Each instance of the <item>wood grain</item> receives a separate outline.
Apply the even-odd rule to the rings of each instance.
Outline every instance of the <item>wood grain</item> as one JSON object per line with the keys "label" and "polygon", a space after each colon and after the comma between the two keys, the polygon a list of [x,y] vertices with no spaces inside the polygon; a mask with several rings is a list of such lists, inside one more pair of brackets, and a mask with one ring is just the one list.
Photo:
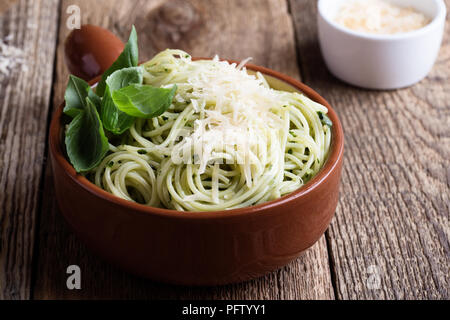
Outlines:
{"label": "wood grain", "polygon": [[32,267],[32,256],[36,226],[39,189],[41,179],[46,139],[46,127],[48,115],[57,29],[56,25],[58,13],[57,1],[20,0],[22,1],[7,1],[2,4],[0,18],[0,39],[9,39],[6,43],[23,50],[27,71],[18,66],[7,75],[0,73],[0,234],[0,299],[29,299]]}
{"label": "wood grain", "polygon": [[[450,286],[449,247],[450,226],[449,221],[450,191],[450,25],[448,20],[443,45],[437,62],[428,78],[408,89],[389,91],[369,91],[349,86],[341,82],[328,73],[319,52],[315,19],[317,10],[310,0],[290,0],[290,8],[296,31],[298,55],[304,81],[314,88],[328,100],[338,113],[344,128],[346,145],[340,204],[327,236],[331,251],[333,273],[336,280],[337,298],[342,299],[448,299]],[[377,275],[381,281],[379,289],[373,288]],[[450,7],[450,0],[445,3]]]}
{"label": "wood grain", "polygon": [[[298,78],[298,72],[292,22],[287,10],[286,2],[282,0],[258,0],[208,1],[204,0],[176,1],[111,1],[63,0],[61,7],[61,27],[59,31],[59,46],[57,52],[57,79],[54,85],[54,105],[62,101],[63,93],[68,76],[63,59],[62,43],[69,31],[64,27],[65,11],[68,4],[77,4],[81,8],[83,23],[97,24],[110,29],[124,39],[128,36],[131,24],[135,24],[138,31],[141,60],[145,60],[167,47],[184,49],[194,56],[210,56],[217,54],[225,58],[240,59],[252,56],[254,63],[266,66]],[[324,237],[301,257],[284,268],[265,277],[241,284],[217,287],[184,287],[164,285],[133,277],[103,262],[93,255],[68,229],[55,204],[50,168],[47,168],[39,234],[37,274],[33,297],[37,299],[65,298],[72,299],[108,298],[127,299],[132,298],[161,299],[165,298],[182,299],[329,299],[334,297],[330,275],[326,245]],[[72,291],[66,289],[66,267],[71,264],[78,264],[82,271],[82,290]]]}
{"label": "wood grain", "polygon": [[4,0],[0,1],[0,14],[2,14],[10,8],[17,0]]}

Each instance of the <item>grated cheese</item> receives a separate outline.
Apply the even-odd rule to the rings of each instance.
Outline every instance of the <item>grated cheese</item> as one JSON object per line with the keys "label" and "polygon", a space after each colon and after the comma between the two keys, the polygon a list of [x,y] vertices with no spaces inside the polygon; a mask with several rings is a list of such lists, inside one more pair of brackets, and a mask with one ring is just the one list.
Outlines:
{"label": "grated cheese", "polygon": [[5,38],[5,42],[0,39],[0,74],[5,76],[10,74],[12,70],[18,69],[19,67],[21,71],[26,72],[28,67],[25,64],[26,60],[25,59],[25,54],[23,50],[19,48],[9,45],[6,42],[12,41],[13,35],[9,35]]}
{"label": "grated cheese", "polygon": [[352,30],[377,34],[391,34],[407,32],[422,28],[427,25],[430,21],[424,14],[411,7],[402,7],[385,0],[348,0],[342,5],[335,19],[335,22]]}
{"label": "grated cheese", "polygon": [[[244,173],[248,186],[252,184],[250,165],[254,163],[253,159],[247,159],[247,148],[256,152],[258,147],[259,139],[267,140],[270,130],[282,130],[284,123],[271,109],[276,108],[281,109],[283,102],[279,99],[279,95],[273,89],[266,87],[264,83],[256,77],[247,73],[243,64],[238,65],[220,61],[216,58],[213,64],[209,63],[199,63],[195,71],[190,77],[188,82],[194,89],[189,98],[196,112],[202,112],[204,116],[195,121],[194,130],[185,142],[194,144],[194,149],[202,149],[200,161],[200,172],[204,172],[207,164],[211,159],[215,158],[218,145],[237,146],[237,155],[245,165]],[[185,147],[181,143],[179,148]]]}
{"label": "grated cheese", "polygon": [[[251,59],[246,59],[238,65],[222,61],[217,56],[211,61],[202,61],[190,62],[190,58],[183,63],[184,59],[175,59],[170,65],[172,69],[175,63],[179,64],[177,69],[178,75],[182,74],[189,77],[183,80],[186,84],[178,83],[178,93],[174,99],[178,101],[189,101],[195,113],[200,114],[199,119],[195,120],[193,130],[183,141],[174,148],[176,154],[189,145],[195,150],[201,150],[199,161],[200,167],[198,172],[203,173],[211,160],[217,157],[219,146],[230,147],[236,146],[236,152],[237,156],[245,166],[244,174],[248,185],[252,185],[251,172],[251,166],[257,159],[245,159],[248,150],[256,151],[261,140],[269,141],[270,131],[282,131],[285,124],[275,110],[281,110],[286,102],[279,98],[284,94],[271,89],[261,75],[251,75],[246,72],[245,63]],[[161,83],[152,78],[152,85],[165,85],[166,80]],[[159,67],[163,70],[171,68],[167,67]]]}

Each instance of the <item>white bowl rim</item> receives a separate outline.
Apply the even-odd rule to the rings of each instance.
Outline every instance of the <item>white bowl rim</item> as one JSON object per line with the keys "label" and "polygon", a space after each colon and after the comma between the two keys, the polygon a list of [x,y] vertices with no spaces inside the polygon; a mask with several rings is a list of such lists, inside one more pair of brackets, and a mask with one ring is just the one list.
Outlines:
{"label": "white bowl rim", "polygon": [[435,28],[441,21],[445,21],[446,13],[446,8],[444,0],[433,0],[436,4],[438,8],[438,13],[434,17],[430,23],[423,27],[419,29],[407,32],[391,34],[374,34],[366,32],[356,31],[352,30],[341,25],[328,18],[323,12],[324,3],[330,0],[318,0],[318,13],[325,21],[336,29],[342,32],[355,37],[369,40],[380,41],[388,41],[408,39],[416,37],[422,35]]}

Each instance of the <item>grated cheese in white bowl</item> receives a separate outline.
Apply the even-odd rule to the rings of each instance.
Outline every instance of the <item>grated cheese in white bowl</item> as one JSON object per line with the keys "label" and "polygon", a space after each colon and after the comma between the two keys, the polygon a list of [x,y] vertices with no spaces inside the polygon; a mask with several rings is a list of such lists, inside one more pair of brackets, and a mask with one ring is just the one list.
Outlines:
{"label": "grated cheese in white bowl", "polygon": [[388,34],[403,33],[419,29],[430,23],[430,19],[422,13],[411,7],[402,7],[394,4],[386,0],[350,0],[344,2],[340,8],[335,18],[335,22],[352,30],[357,31],[378,34]]}

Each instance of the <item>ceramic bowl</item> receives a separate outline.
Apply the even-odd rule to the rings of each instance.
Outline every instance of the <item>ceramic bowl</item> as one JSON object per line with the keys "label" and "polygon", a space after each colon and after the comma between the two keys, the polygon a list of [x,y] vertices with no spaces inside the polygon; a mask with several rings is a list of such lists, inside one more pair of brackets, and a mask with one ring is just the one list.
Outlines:
{"label": "ceramic bowl", "polygon": [[300,82],[277,72],[259,66],[247,65],[249,72],[259,71],[265,76],[271,86],[277,89],[302,92],[314,100],[328,107],[329,117],[333,123],[331,150],[327,161],[319,173],[310,181],[298,190],[279,199],[247,208],[210,212],[185,212],[149,207],[119,198],[101,189],[76,172],[66,158],[63,145],[62,104],[55,112],[52,119],[49,138],[56,197],[62,213],[70,226],[91,249],[104,259],[132,273],[161,282],[190,285],[217,285],[247,280],[284,266],[316,242],[328,227],[337,206],[343,154],[344,138],[341,124],[335,112],[324,99],[311,89]]}
{"label": "ceramic bowl", "polygon": [[395,4],[414,8],[430,17],[432,21],[425,27],[411,32],[388,35],[371,34],[353,31],[340,25],[333,21],[342,3],[349,0],[318,0],[318,29],[321,51],[327,66],[331,72],[338,78],[353,85],[373,89],[395,89],[409,86],[423,79],[428,74],[435,62],[441,45],[445,22],[446,8],[443,0],[391,0]]}

